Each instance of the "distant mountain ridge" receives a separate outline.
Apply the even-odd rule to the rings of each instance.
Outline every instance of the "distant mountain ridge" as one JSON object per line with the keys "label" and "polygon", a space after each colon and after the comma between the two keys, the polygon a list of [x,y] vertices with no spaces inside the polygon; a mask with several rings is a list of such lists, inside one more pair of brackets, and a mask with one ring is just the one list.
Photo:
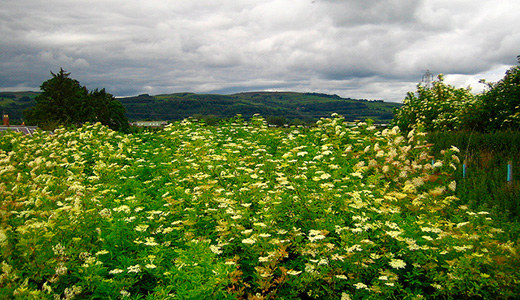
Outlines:
{"label": "distant mountain ridge", "polygon": [[343,98],[337,95],[317,93],[281,92],[246,92],[229,95],[184,93],[164,94],[153,96],[146,94],[132,97],[118,98],[126,108],[128,119],[177,120],[192,116],[213,116],[217,118],[228,118],[241,114],[246,119],[257,113],[264,117],[271,117],[284,118],[289,121],[297,119],[307,122],[313,122],[322,117],[329,117],[333,113],[342,114],[348,121],[361,120],[370,118],[380,123],[389,123],[393,118],[393,108],[402,107],[402,103],[393,103],[380,100],[360,100],[348,98]]}
{"label": "distant mountain ridge", "polygon": [[[180,120],[191,116],[198,117],[227,118],[233,117],[239,114],[248,119],[255,114],[259,114],[268,119],[276,119],[280,122],[290,122],[294,120],[299,120],[307,123],[315,121],[322,117],[329,117],[333,112],[344,116],[348,121],[372,119],[379,123],[389,123],[393,118],[393,109],[403,106],[401,103],[385,102],[381,100],[361,100],[320,93],[280,92],[271,92],[260,91],[256,92],[243,92],[230,95],[212,94],[181,93],[163,94],[152,96],[145,94],[129,97],[117,97],[127,111],[126,115],[131,120]],[[40,92],[0,92],[0,111],[10,114],[11,120],[23,120],[22,110],[35,105],[35,98]]]}

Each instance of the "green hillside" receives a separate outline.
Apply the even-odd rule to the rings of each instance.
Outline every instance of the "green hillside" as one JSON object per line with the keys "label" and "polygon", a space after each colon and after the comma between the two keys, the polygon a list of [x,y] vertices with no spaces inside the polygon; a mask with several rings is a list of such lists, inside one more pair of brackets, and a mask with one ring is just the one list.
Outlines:
{"label": "green hillside", "polygon": [[[393,109],[402,105],[398,103],[384,102],[380,100],[373,101],[342,98],[336,95],[313,93],[279,92],[248,92],[230,95],[183,93],[166,94],[151,96],[146,94],[130,97],[118,98],[127,110],[127,115],[130,120],[179,120],[192,116],[216,119],[233,117],[240,113],[244,118],[249,118],[255,114],[261,114],[272,124],[284,124],[290,122],[313,122],[322,117],[329,117],[333,112],[343,115],[348,121],[372,119],[379,123],[389,123],[393,118]],[[40,93],[36,92],[1,92],[0,97],[0,111],[9,114],[12,124],[21,123],[23,119],[22,110],[35,105],[34,98]]]}
{"label": "green hillside", "polygon": [[13,124],[21,123],[23,119],[23,115],[22,114],[23,110],[36,104],[34,99],[40,92],[0,92],[0,113],[8,113]]}
{"label": "green hillside", "polygon": [[369,118],[381,123],[386,123],[393,119],[393,108],[402,106],[401,104],[378,101],[359,100],[324,94],[312,93],[280,92],[248,92],[229,95],[183,93],[167,94],[152,96],[146,94],[135,97],[128,97],[119,99],[127,109],[127,116],[133,120],[151,119],[156,120],[177,120],[192,116],[212,116],[216,118],[229,118],[241,113],[246,119],[255,114],[259,114],[271,120],[275,119],[281,121],[292,121],[296,119],[306,122],[313,122],[322,117],[327,117],[334,113],[344,115],[348,121],[361,120]]}

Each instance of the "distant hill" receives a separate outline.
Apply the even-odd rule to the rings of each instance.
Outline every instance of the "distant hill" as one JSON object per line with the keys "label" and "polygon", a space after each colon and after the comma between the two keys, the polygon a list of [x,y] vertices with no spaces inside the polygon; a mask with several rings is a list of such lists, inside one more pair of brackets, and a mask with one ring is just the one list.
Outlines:
{"label": "distant hill", "polygon": [[[130,97],[118,98],[127,110],[127,117],[131,120],[180,120],[190,116],[201,117],[210,117],[216,119],[233,117],[240,113],[244,118],[249,118],[255,114],[259,114],[274,123],[282,123],[297,121],[309,123],[317,120],[322,117],[329,117],[333,112],[345,116],[347,121],[362,120],[370,118],[379,123],[389,123],[393,118],[393,109],[402,105],[401,103],[385,102],[381,100],[360,100],[319,93],[273,92],[247,92],[228,95],[184,93],[164,94],[152,96],[146,94]],[[14,122],[23,118],[22,111],[26,108],[35,105],[34,98],[40,93],[36,92],[0,92],[0,111],[7,113]]]}
{"label": "distant hill", "polygon": [[11,124],[21,124],[23,117],[22,113],[24,109],[34,106],[37,103],[33,100],[40,92],[0,92],[0,113],[8,113],[11,120]]}
{"label": "distant hill", "polygon": [[216,118],[228,118],[240,114],[247,119],[257,113],[266,118],[285,118],[288,122],[297,119],[307,122],[313,122],[322,117],[329,117],[333,112],[343,115],[348,121],[363,120],[370,118],[380,123],[390,122],[393,118],[393,109],[403,104],[397,103],[384,102],[381,100],[373,101],[344,98],[334,95],[314,93],[279,92],[249,92],[229,95],[184,93],[165,94],[153,96],[145,94],[134,97],[119,98],[127,110],[128,118],[134,120],[150,119],[155,120],[177,120],[192,116],[212,116]]}

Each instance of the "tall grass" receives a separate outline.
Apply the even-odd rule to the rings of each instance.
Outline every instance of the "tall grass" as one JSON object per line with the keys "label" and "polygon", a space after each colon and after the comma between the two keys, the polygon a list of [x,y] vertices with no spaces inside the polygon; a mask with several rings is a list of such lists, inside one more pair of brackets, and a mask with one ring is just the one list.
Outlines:
{"label": "tall grass", "polygon": [[[437,132],[429,134],[428,141],[434,144],[433,151],[435,156],[440,156],[440,152],[444,149],[454,146],[460,149],[460,163],[455,175],[458,183],[457,194],[461,201],[473,208],[490,211],[498,220],[520,222],[520,132],[505,131],[492,133],[464,132]],[[513,174],[511,182],[507,182],[507,166],[510,162],[512,166]],[[463,163],[466,167],[465,178],[463,172]]]}

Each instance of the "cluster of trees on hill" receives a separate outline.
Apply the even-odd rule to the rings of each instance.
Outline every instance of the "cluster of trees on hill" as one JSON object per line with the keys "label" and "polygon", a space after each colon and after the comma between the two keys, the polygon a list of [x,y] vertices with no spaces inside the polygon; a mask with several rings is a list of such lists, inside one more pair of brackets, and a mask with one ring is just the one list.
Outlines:
{"label": "cluster of trees on hill", "polygon": [[52,78],[44,82],[41,86],[42,93],[35,98],[36,105],[24,111],[24,115],[27,125],[37,125],[42,128],[47,129],[53,129],[59,126],[67,126],[72,125],[79,126],[87,122],[95,123],[99,122],[115,130],[125,131],[129,129],[129,123],[125,113],[125,109],[120,102],[116,100],[114,96],[106,92],[105,89],[95,90],[90,92],[76,80],[68,77],[70,74],[61,69],[57,74],[52,73]]}
{"label": "cluster of trees on hill", "polygon": [[249,119],[255,114],[261,114],[271,125],[298,125],[311,124],[323,117],[329,117],[333,113],[341,114],[348,121],[371,119],[378,123],[389,123],[393,118],[393,109],[402,105],[401,103],[384,102],[380,100],[361,100],[320,93],[274,92],[247,92],[230,95],[183,93],[166,94],[153,96],[147,94],[116,99],[104,90],[89,92],[75,80],[69,77],[70,74],[62,70],[49,80],[42,84],[42,93],[21,92],[7,93],[0,100],[0,109],[9,114],[13,124],[19,124],[24,120],[29,125],[38,125],[42,128],[51,129],[61,125],[77,125],[87,122],[100,122],[114,128],[120,128],[123,121],[122,112],[131,121],[149,120],[165,121],[180,120],[190,117],[205,120],[207,124],[217,124],[222,120],[240,115],[245,119]]}
{"label": "cluster of trees on hill", "polygon": [[191,116],[197,116],[212,122],[219,119],[231,118],[239,114],[248,119],[255,114],[260,114],[271,124],[277,125],[284,124],[299,124],[312,123],[322,117],[328,117],[333,113],[338,113],[344,116],[348,121],[372,119],[379,123],[389,123],[393,118],[393,108],[400,107],[401,103],[388,103],[381,101],[372,101],[343,98],[336,95],[329,95],[317,93],[271,92],[249,92],[230,95],[182,93],[152,96],[145,94],[134,97],[123,98],[119,99],[127,109],[127,116],[131,119],[140,120],[144,119],[163,120],[179,120]]}
{"label": "cluster of trees on hill", "polygon": [[24,121],[28,125],[36,125],[44,129],[53,129],[59,126],[80,125],[87,122],[99,122],[117,130],[128,130],[128,120],[160,120],[171,121],[194,117],[205,120],[209,124],[216,124],[223,119],[228,119],[240,115],[246,120],[257,114],[262,115],[269,124],[277,125],[294,124],[298,125],[313,123],[323,117],[328,117],[333,113],[341,114],[348,121],[371,119],[378,123],[389,123],[394,118],[393,109],[402,105],[398,103],[388,103],[381,100],[371,101],[354,99],[320,93],[274,92],[247,92],[230,95],[180,93],[152,96],[145,94],[133,97],[117,98],[103,90],[89,91],[62,69],[57,74],[52,73],[52,77],[41,85],[42,93],[1,93],[0,98],[0,109],[8,113],[14,125]]}
{"label": "cluster of trees on hill", "polygon": [[[504,78],[495,83],[487,83],[487,90],[477,95],[472,94],[470,88],[456,88],[445,83],[441,73],[431,87],[419,84],[415,93],[409,92],[403,102],[405,106],[395,111],[394,124],[398,125],[402,131],[407,132],[420,126],[429,131],[464,130],[472,131],[489,132],[501,130],[520,130],[520,65],[510,68]],[[520,64],[520,56],[517,59]]]}

